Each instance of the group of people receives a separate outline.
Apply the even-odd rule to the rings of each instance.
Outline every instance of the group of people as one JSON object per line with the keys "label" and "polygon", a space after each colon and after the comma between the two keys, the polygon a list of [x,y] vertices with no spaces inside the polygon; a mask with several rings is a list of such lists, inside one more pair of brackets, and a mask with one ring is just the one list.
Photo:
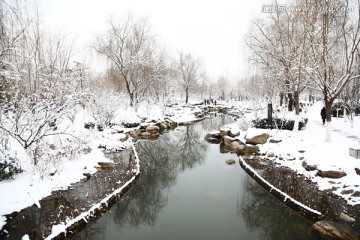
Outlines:
{"label": "group of people", "polygon": [[216,106],[217,102],[216,99],[209,98],[211,99],[204,99],[204,105],[208,105],[213,104]]}
{"label": "group of people", "polygon": [[303,112],[301,111],[304,110],[305,115],[307,111],[308,110],[306,104],[300,103],[299,104],[299,112]]}

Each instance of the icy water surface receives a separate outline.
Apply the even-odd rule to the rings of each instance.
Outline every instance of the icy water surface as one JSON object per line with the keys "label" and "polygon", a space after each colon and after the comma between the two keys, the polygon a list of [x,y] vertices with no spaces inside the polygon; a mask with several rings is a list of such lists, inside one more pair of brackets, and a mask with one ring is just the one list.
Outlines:
{"label": "icy water surface", "polygon": [[[180,127],[161,136],[156,140],[139,141],[136,145],[141,162],[142,172],[141,176],[135,185],[124,198],[94,223],[88,226],[79,234],[71,239],[177,239],[249,239],[253,240],[262,239],[320,239],[311,229],[311,222],[298,215],[272,197],[247,175],[238,164],[237,155],[229,153],[220,153],[219,145],[209,144],[203,138],[207,132],[230,122],[231,118],[222,115],[187,127]],[[236,159],[236,164],[230,166],[224,163],[228,159]]]}

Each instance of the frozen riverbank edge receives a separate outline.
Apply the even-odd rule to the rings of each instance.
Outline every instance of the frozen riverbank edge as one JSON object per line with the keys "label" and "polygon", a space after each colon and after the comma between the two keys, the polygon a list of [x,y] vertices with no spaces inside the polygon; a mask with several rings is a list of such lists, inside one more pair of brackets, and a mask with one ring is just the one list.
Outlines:
{"label": "frozen riverbank edge", "polygon": [[131,141],[132,150],[135,155],[135,167],[132,171],[133,175],[130,179],[117,189],[109,195],[102,199],[99,203],[95,204],[87,211],[82,213],[70,221],[65,224],[56,225],[52,227],[52,233],[44,239],[61,239],[65,237],[67,232],[75,228],[79,228],[79,226],[87,223],[88,218],[101,215],[101,212],[109,208],[118,201],[121,196],[125,194],[131,187],[134,183],[136,179],[140,176],[140,163],[138,155],[134,146]]}
{"label": "frozen riverbank edge", "polygon": [[[360,213],[359,207],[354,206],[350,206],[343,200],[338,198],[332,194],[328,192],[320,191],[319,189],[315,189],[314,192],[319,194],[325,202],[329,202],[329,198],[335,201],[333,209],[330,207],[328,214],[327,210],[323,211],[317,211],[321,213],[321,216],[315,212],[310,210],[312,218],[309,218],[315,220],[322,219],[330,219],[323,216],[328,215],[326,216],[332,215],[331,219],[335,220],[339,218],[338,212],[347,212],[352,214],[355,213],[357,214]],[[57,235],[53,238],[58,239],[62,238],[66,235],[67,237],[71,232],[73,228],[75,229],[75,223],[79,228],[76,229],[78,231],[88,223],[94,221],[96,217],[100,216],[102,211],[106,211],[112,204],[119,201],[120,197],[124,197],[123,193],[128,189],[123,189],[119,196],[115,199],[114,203],[110,202],[106,209],[106,204],[104,204],[104,208],[95,212],[88,211],[88,217],[83,218],[83,221],[78,220],[76,223],[75,220],[73,226],[66,227],[71,220],[77,217],[69,215],[69,218],[67,218],[66,224],[61,224],[55,223],[53,230],[57,232],[60,235]],[[280,188],[273,187],[277,184],[273,184],[268,190],[272,194],[280,192],[286,193],[281,200],[281,197],[280,200],[287,204],[292,202],[291,199],[296,199],[296,203],[297,202],[302,204],[294,204],[299,210],[299,206],[311,206],[317,203],[313,203],[309,204],[308,200],[302,200],[298,195],[306,196],[303,192],[299,191],[299,194],[295,196],[291,197],[290,193],[287,189],[283,189],[278,191],[274,190]],[[177,118],[177,123],[183,122],[183,124],[178,125],[186,125],[191,124],[197,121],[203,120],[203,118],[199,120],[199,118],[191,118],[187,117],[182,119],[184,120],[180,122]],[[296,171],[292,171],[293,175],[291,180],[299,179],[302,177],[294,172]],[[273,172],[269,172],[271,174],[266,176],[262,175],[265,180],[269,182],[269,178],[270,179]],[[309,181],[303,186],[315,186],[316,188],[316,183],[312,183]],[[274,168],[281,171],[283,169],[279,166],[277,164]],[[306,207],[307,210],[303,210],[304,213],[310,209],[315,209],[320,210],[315,207],[307,209],[309,207]],[[120,186],[116,184],[107,189],[111,192],[113,186]],[[252,174],[249,167],[247,171],[250,176],[252,176]],[[264,173],[264,171],[255,170],[256,168],[252,171],[257,172]],[[42,236],[47,236],[52,232],[47,230],[47,234]],[[99,203],[103,197],[105,194],[99,197]],[[110,174],[106,172],[108,171],[103,171],[103,175]],[[3,238],[6,239],[21,239],[12,237],[14,238]],[[131,185],[127,187],[130,188],[135,182],[134,180]],[[33,238],[29,236],[31,240],[32,239],[40,239],[38,238]],[[262,186],[261,182],[265,181],[258,181]],[[356,215],[356,218],[359,219],[358,215]],[[35,204],[32,208],[36,208]],[[4,236],[0,236],[1,240]],[[355,208],[355,211],[350,210]],[[292,208],[298,212],[297,209]],[[97,203],[93,206],[98,205]],[[291,183],[289,185],[291,188]],[[291,169],[288,170],[291,172]]]}
{"label": "frozen riverbank edge", "polygon": [[[247,173],[251,177],[262,187],[272,195],[299,214],[314,222],[313,229],[322,235],[327,239],[360,239],[360,226],[358,218],[353,222],[348,221],[342,217],[343,213],[340,212],[348,212],[355,213],[360,211],[360,207],[347,204],[344,200],[328,192],[324,192],[319,190],[316,185],[307,180],[290,169],[286,169],[279,166],[271,166],[269,172],[250,166],[252,161],[248,162],[239,155],[239,164]],[[270,179],[265,176],[276,175],[284,177],[284,169],[287,174],[292,175],[300,182],[300,185],[306,186],[307,195],[302,195],[300,201],[290,196],[291,195],[278,187],[281,185],[281,180],[277,177]],[[290,194],[293,195],[296,191],[303,193],[302,189],[299,191],[293,188],[294,192]],[[319,209],[321,209],[321,211],[316,210],[315,206]],[[319,205],[319,202],[326,203]]]}
{"label": "frozen riverbank edge", "polygon": [[6,216],[7,222],[0,232],[0,239],[5,239],[9,240],[16,239],[63,239],[70,235],[80,231],[88,224],[94,221],[116,203],[123,198],[127,191],[135,184],[136,180],[140,175],[140,163],[138,155],[131,139],[129,139],[131,147],[118,153],[117,158],[112,167],[104,170],[100,170],[73,184],[66,190],[53,191],[51,195],[44,198],[39,201],[39,206],[35,205],[22,209],[20,212],[14,212]]}

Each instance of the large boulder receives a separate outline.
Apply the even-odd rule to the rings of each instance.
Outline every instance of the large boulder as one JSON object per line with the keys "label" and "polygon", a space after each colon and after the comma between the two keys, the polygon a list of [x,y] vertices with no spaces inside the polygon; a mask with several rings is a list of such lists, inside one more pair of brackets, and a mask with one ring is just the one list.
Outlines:
{"label": "large boulder", "polygon": [[139,135],[143,132],[139,129],[136,129],[134,130],[130,132],[129,131],[130,136],[135,138],[141,136]]}
{"label": "large boulder", "polygon": [[239,127],[233,124],[234,125],[226,125],[221,127],[220,129],[220,133],[221,137],[228,136],[232,137],[236,137],[240,135],[240,131]]}
{"label": "large boulder", "polygon": [[167,126],[166,122],[162,122],[160,121],[156,123],[156,126],[158,126],[160,131],[161,132],[167,129],[168,129],[168,124]]}
{"label": "large boulder", "polygon": [[164,119],[164,120],[169,128],[175,128],[177,125],[177,123],[173,120],[167,117],[165,118]]}
{"label": "large boulder", "polygon": [[344,171],[340,170],[326,170],[318,169],[317,174],[315,175],[325,178],[329,178],[336,179],[341,178],[347,175]]}
{"label": "large boulder", "polygon": [[212,131],[208,133],[207,133],[204,138],[207,142],[213,143],[217,143],[217,144],[221,142],[222,138],[221,140],[220,132],[218,131]]}
{"label": "large boulder", "polygon": [[344,220],[344,221],[352,223],[356,222],[356,219],[352,217],[347,214],[343,213],[340,214],[340,219]]}
{"label": "large boulder", "polygon": [[237,140],[229,136],[224,136],[223,139],[224,144],[227,146],[231,147],[231,143]]}
{"label": "large boulder", "polygon": [[239,145],[241,146],[236,148],[236,153],[241,156],[248,156],[253,155],[259,152],[259,148],[258,146],[250,145]]}
{"label": "large boulder", "polygon": [[160,132],[160,128],[159,127],[154,125],[151,125],[146,127],[146,132],[147,132],[153,135],[154,134],[158,134]]}
{"label": "large boulder", "polygon": [[305,160],[302,162],[302,165],[305,169],[307,171],[313,171],[317,169],[317,165],[316,164],[312,164]]}
{"label": "large boulder", "polygon": [[220,130],[220,134],[223,139],[225,136],[229,136],[230,132],[230,128],[226,127],[221,127]]}
{"label": "large boulder", "polygon": [[240,135],[240,129],[237,127],[232,126],[230,129],[229,136],[234,137],[236,137]]}
{"label": "large boulder", "polygon": [[129,135],[127,134],[121,134],[119,138],[120,141],[123,142],[127,141],[129,139]]}
{"label": "large boulder", "polygon": [[327,238],[332,239],[340,239],[347,240],[354,239],[352,240],[359,239],[360,235],[347,225],[336,222],[335,222],[324,220],[317,222],[313,224],[313,229],[315,230]]}
{"label": "large boulder", "polygon": [[260,144],[265,144],[270,137],[270,135],[266,133],[265,133],[258,135],[251,138],[247,138],[246,141],[247,144],[257,145]]}

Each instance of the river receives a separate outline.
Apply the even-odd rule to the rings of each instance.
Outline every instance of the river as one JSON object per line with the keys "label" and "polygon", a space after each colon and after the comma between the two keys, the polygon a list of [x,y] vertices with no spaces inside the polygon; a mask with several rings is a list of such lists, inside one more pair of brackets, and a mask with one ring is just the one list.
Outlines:
{"label": "river", "polygon": [[[321,239],[316,233],[311,230],[311,222],[300,216],[274,198],[247,175],[239,165],[237,156],[220,149],[220,145],[206,143],[204,139],[206,133],[232,121],[232,117],[221,115],[189,126],[179,127],[162,135],[157,140],[137,140],[136,147],[141,163],[142,172],[140,177],[127,195],[94,223],[89,225],[77,235],[70,237],[74,239],[166,239],[172,240],[181,239],[275,239]],[[223,161],[229,159],[236,159],[236,164],[228,165]]]}

